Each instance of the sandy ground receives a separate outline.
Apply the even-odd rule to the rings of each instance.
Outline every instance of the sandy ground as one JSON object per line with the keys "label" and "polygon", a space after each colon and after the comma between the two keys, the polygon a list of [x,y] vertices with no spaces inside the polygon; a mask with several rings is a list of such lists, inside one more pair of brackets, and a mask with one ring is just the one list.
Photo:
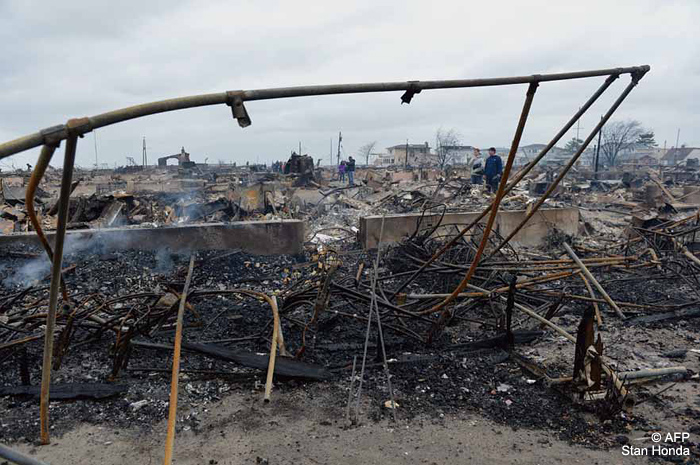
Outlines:
{"label": "sandy ground", "polygon": [[[316,400],[306,392],[284,393],[265,406],[257,394],[248,397],[230,395],[201,415],[198,430],[179,431],[176,440],[174,464],[256,464],[438,464],[447,463],[538,464],[559,463],[604,464],[648,463],[647,457],[623,457],[620,446],[607,450],[594,450],[560,441],[553,432],[513,429],[476,416],[453,416],[436,419],[399,420],[397,425],[384,421],[376,424],[367,419],[364,425],[348,428],[343,426],[345,400],[339,400],[337,408],[315,408]],[[122,464],[131,462],[145,465],[162,463],[166,423],[160,423],[148,431],[115,429],[91,425],[83,425],[53,440],[52,445],[39,447],[26,444],[16,444],[15,448],[53,464]],[[635,440],[634,433],[629,436],[633,444],[644,445],[646,441]],[[189,413],[181,412],[181,419]]]}

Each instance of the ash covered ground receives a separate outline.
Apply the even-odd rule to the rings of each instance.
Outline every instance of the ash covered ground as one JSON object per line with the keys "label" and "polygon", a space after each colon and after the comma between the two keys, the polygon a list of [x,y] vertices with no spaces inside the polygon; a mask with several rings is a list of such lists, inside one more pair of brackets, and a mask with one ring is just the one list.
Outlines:
{"label": "ash covered ground", "polygon": [[[67,313],[77,313],[69,343],[53,379],[54,384],[101,383],[126,386],[127,392],[104,400],[54,400],[51,405],[52,434],[61,434],[83,423],[147,429],[167,417],[173,337],[174,300],[162,299],[171,290],[178,293],[183,287],[189,255],[164,252],[110,251],[94,248],[68,254],[64,262],[66,284],[72,296],[72,305],[62,309],[58,329],[65,328]],[[419,417],[439,418],[446,414],[477,413],[512,428],[536,428],[554,432],[562,439],[595,447],[607,447],[626,442],[629,431],[659,428],[659,414],[673,399],[652,397],[655,387],[636,389],[637,396],[650,399],[646,409],[632,414],[606,409],[606,405],[573,403],[566,389],[548,386],[542,378],[520,366],[506,347],[476,348],[464,345],[503,334],[495,325],[492,306],[485,300],[454,316],[430,345],[409,334],[423,335],[438,319],[431,316],[427,322],[385,318],[384,335],[398,417],[407,421]],[[369,300],[354,297],[343,288],[366,295],[374,255],[349,247],[337,251],[336,263],[341,263],[333,282],[340,286],[331,293],[328,307],[312,325],[314,291],[326,276],[316,255],[263,257],[217,251],[198,253],[192,284],[191,308],[185,312],[184,342],[210,344],[240,352],[269,353],[272,318],[269,306],[253,298],[215,293],[197,296],[197,292],[243,288],[278,294],[286,347],[293,356],[302,346],[302,333],[306,330],[303,361],[326,367],[333,374],[325,382],[277,378],[272,399],[302,390],[322,404],[317,408],[335,410],[338,424],[343,422],[354,356],[362,357]],[[179,429],[198,431],[201,416],[213,411],[224,396],[246,396],[252,403],[261,402],[265,372],[185,350],[183,357],[179,401]],[[35,250],[7,249],[0,266],[1,296],[6,327],[23,318],[22,333],[4,332],[0,344],[41,332],[48,285],[46,259]],[[640,368],[630,359],[644,360],[648,353],[698,346],[698,320],[675,322],[675,341],[655,336],[655,330],[669,330],[669,323],[629,328],[609,315],[602,335],[609,345],[608,354],[624,369]],[[371,332],[360,421],[377,421],[391,417],[391,411],[383,406],[391,398],[381,362],[376,329]],[[0,397],[0,436],[6,441],[35,441],[38,436],[38,400],[19,396]],[[574,347],[552,332],[545,332],[534,341],[513,350],[532,361],[546,362],[548,377],[570,376]],[[28,367],[32,386],[40,385],[42,339],[0,352],[0,387],[20,386],[23,362]],[[160,307],[167,319],[143,325],[131,340],[127,364],[114,376],[116,334],[83,317],[99,307],[103,317],[132,322],[143,317],[142,323]],[[687,291],[680,286],[652,286],[611,273],[605,287],[619,301],[684,301]],[[408,291],[450,292],[459,277],[428,274],[411,285]],[[700,408],[696,400],[680,400],[673,424],[697,424]],[[574,333],[584,304],[572,302],[557,313],[556,322]],[[386,277],[400,273],[406,250],[398,247],[388,251],[379,275]],[[513,324],[516,329],[540,330],[537,325],[519,315]],[[353,279],[361,261],[366,264],[359,284]],[[387,291],[398,278],[381,281]],[[142,343],[161,344],[166,348],[143,347]],[[688,360],[694,368],[698,358]],[[546,289],[556,292],[556,283]]]}

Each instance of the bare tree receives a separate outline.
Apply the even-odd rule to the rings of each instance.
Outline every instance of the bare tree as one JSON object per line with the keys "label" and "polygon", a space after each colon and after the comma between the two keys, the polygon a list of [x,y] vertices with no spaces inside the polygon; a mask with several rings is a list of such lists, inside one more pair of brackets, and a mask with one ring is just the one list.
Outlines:
{"label": "bare tree", "polygon": [[447,130],[439,128],[436,133],[436,144],[437,162],[440,169],[444,169],[446,165],[447,165],[454,161],[455,153],[451,151],[450,148],[461,144],[461,136],[455,128]]}
{"label": "bare tree", "polygon": [[358,149],[357,154],[358,158],[363,157],[364,157],[366,161],[366,165],[369,165],[369,158],[377,143],[376,141],[372,141],[365,144]]}
{"label": "bare tree", "polygon": [[605,125],[602,130],[602,140],[600,149],[602,153],[605,164],[612,167],[617,164],[620,153],[625,150],[631,149],[642,134],[648,132],[639,121],[633,120],[627,120],[625,121],[614,121]]}

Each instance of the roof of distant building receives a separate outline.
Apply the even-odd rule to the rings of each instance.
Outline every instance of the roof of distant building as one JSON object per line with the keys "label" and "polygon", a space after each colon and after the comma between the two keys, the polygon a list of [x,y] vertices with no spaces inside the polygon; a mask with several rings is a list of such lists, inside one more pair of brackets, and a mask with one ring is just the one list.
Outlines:
{"label": "roof of distant building", "polygon": [[679,161],[684,159],[689,156],[692,152],[696,150],[700,150],[700,148],[694,147],[681,147],[679,148],[671,148],[665,153],[661,159],[665,161]]}
{"label": "roof of distant building", "polygon": [[408,145],[410,149],[411,148],[424,148],[429,147],[427,143],[422,144],[398,144],[394,146],[387,147],[387,149],[399,149],[404,148]]}
{"label": "roof of distant building", "polygon": [[468,145],[442,145],[441,147],[448,150],[471,150],[475,147]]}

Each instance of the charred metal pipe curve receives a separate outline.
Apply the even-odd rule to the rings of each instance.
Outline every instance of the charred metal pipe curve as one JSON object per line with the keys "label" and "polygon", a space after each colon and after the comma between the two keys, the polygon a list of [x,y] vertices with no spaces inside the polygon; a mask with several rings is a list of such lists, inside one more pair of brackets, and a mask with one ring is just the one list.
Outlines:
{"label": "charred metal pipe curve", "polygon": [[529,86],[515,133],[511,146],[509,155],[502,173],[500,182],[491,208],[491,212],[484,230],[482,238],[472,263],[464,278],[448,297],[436,305],[425,311],[425,313],[432,313],[441,309],[454,300],[466,287],[475,273],[488,241],[501,201],[505,194],[505,190],[514,161],[535,95],[538,85],[537,83],[531,83]]}
{"label": "charred metal pipe curve", "polygon": [[[516,174],[514,179],[506,186],[504,195],[507,195],[536,165],[556,144],[573,126],[581,117],[588,110],[620,75],[611,75],[605,81],[597,90],[580,108],[530,163],[526,165]],[[486,216],[493,207],[492,202],[481,214],[444,245],[423,265],[417,270],[394,291],[391,297],[393,298],[399,293],[432,263],[450,248],[474,226]]]}
{"label": "charred metal pipe curve", "polygon": [[0,445],[0,458],[1,458],[20,465],[47,465],[45,462],[38,460],[17,451],[1,444]]}
{"label": "charred metal pipe curve", "polygon": [[[25,206],[30,221],[43,247],[46,252],[50,262],[53,262],[53,251],[48,241],[38,220],[34,206],[34,198],[40,182],[43,177],[58,144],[47,144],[43,145],[39,158],[31,175],[25,194]],[[69,301],[69,297],[65,283],[61,275],[60,287],[64,301]]]}
{"label": "charred metal pipe curve", "polygon": [[[251,123],[242,121],[247,116],[241,102],[307,96],[403,91],[417,93],[422,90],[479,87],[538,83],[605,76],[618,76],[622,74],[642,75],[651,69],[648,65],[641,66],[562,73],[478,79],[415,81],[345,84],[290,87],[234,91],[197,95],[164,100],[137,105],[75,120],[71,132],[84,134],[98,128],[140,117],[183,109],[224,104],[231,106],[234,114],[243,127]],[[0,159],[42,145],[51,141],[59,141],[68,138],[68,125],[58,125],[12,140],[0,145]]]}

